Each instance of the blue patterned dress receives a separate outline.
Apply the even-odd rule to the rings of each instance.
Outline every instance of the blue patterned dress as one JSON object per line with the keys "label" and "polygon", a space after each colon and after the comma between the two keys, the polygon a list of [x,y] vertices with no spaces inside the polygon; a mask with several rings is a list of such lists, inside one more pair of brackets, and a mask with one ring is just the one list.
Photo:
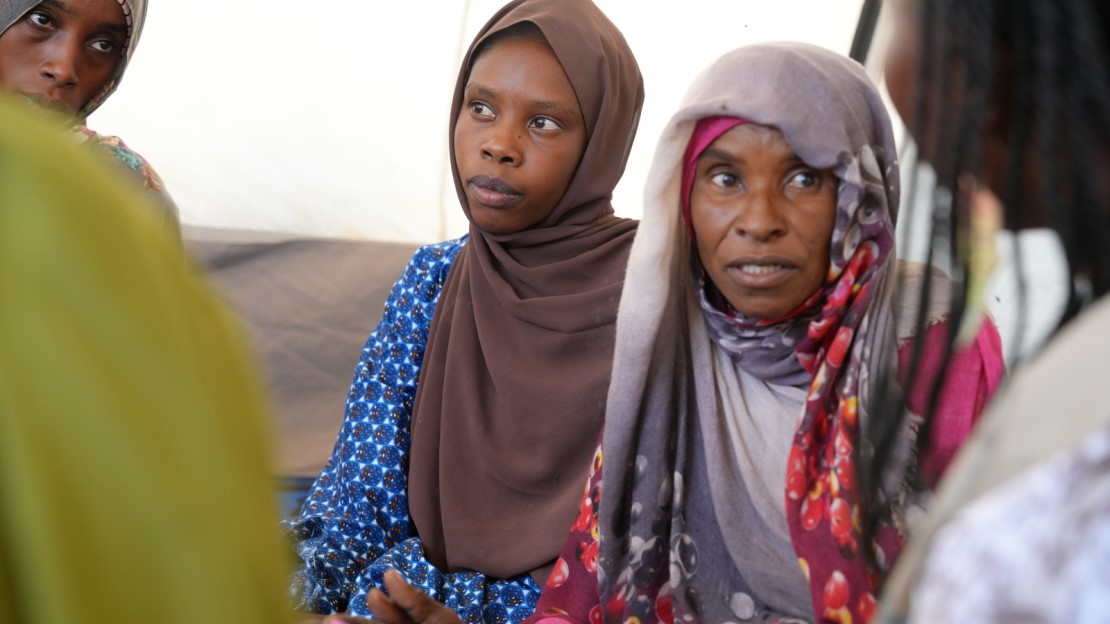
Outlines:
{"label": "blue patterned dress", "polygon": [[451,266],[466,242],[465,237],[420,248],[409,262],[386,302],[383,318],[364,344],[347,400],[345,418],[332,455],[313,486],[300,516],[288,523],[304,565],[295,573],[292,588],[300,608],[321,613],[348,611],[356,615],[369,615],[365,602],[369,589],[382,586],[382,577],[389,568],[397,569],[407,580],[456,611],[464,622],[519,622],[531,614],[541,589],[528,574],[506,580],[490,578],[476,572],[443,573],[426,561],[422,543],[409,516],[407,488],[411,417],[422,359],[434,310]]}

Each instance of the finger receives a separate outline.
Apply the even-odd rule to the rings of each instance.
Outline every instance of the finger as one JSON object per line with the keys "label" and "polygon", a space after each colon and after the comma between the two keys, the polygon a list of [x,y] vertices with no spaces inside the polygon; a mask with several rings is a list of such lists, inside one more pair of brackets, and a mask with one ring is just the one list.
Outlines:
{"label": "finger", "polygon": [[416,588],[407,583],[399,573],[394,570],[390,570],[385,574],[384,581],[394,604],[402,609],[416,622],[422,624],[452,624],[461,622],[454,612]]}
{"label": "finger", "polygon": [[379,589],[375,588],[368,593],[366,603],[375,620],[384,624],[414,624],[412,618]]}

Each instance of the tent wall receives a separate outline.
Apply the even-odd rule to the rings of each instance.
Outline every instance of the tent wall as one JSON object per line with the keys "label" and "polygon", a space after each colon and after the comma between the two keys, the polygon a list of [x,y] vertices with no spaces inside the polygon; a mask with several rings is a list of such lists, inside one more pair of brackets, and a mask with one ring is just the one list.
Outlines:
{"label": "tent wall", "polygon": [[[152,4],[144,37],[119,92],[89,121],[95,130],[120,136],[158,168],[188,224],[350,238],[428,242],[464,233],[465,225],[448,172],[446,126],[451,93],[463,48],[501,4],[501,0],[434,0],[422,3],[343,0],[311,5],[283,0],[156,0]],[[750,42],[800,38],[847,54],[862,0],[690,0],[680,3],[645,3],[639,0],[596,0],[626,35],[645,76],[647,99],[631,162],[614,200],[620,214],[632,217],[640,215],[640,196],[656,138],[696,73],[722,52]]]}

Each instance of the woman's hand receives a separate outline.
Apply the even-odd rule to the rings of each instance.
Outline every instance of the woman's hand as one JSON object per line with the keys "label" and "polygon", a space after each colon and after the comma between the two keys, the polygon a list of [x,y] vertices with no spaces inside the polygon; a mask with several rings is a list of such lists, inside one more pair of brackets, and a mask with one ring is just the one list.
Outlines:
{"label": "woman's hand", "polygon": [[367,604],[373,615],[373,620],[340,614],[323,617],[323,624],[372,624],[376,622],[387,624],[463,624],[455,612],[429,597],[422,591],[408,584],[398,572],[391,570],[384,575],[385,586],[389,591],[390,597],[378,589],[372,589],[367,598]]}
{"label": "woman's hand", "polygon": [[[372,589],[367,598],[367,604],[374,617],[373,621],[388,624],[462,624],[455,612],[429,597],[422,591],[411,586],[395,570],[389,570],[384,577],[385,586],[389,591],[390,597],[378,589]],[[369,624],[371,620],[342,615],[333,615],[324,619],[324,624]]]}
{"label": "woman's hand", "polygon": [[379,589],[372,590],[367,597],[367,604],[374,616],[375,620],[387,624],[462,624],[456,613],[409,584],[395,570],[389,570],[384,577],[385,585],[389,592],[389,597]]}

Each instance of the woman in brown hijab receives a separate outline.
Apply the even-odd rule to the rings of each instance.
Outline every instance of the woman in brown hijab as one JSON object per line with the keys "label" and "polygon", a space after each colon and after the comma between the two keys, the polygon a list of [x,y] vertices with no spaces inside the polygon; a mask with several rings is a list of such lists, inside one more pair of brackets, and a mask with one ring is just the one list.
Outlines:
{"label": "woman in brown hijab", "polygon": [[294,581],[303,607],[313,611],[366,613],[366,595],[391,567],[468,621],[518,621],[530,613],[576,511],[581,485],[601,426],[610,371],[616,313],[635,222],[614,217],[610,197],[623,172],[638,121],[644,91],[637,64],[620,31],[588,0],[515,0],[498,12],[479,33],[463,61],[451,111],[452,166],[460,202],[471,223],[468,237],[420,248],[395,286],[381,322],[364,347],[348,398],[346,418],[334,451],[293,528],[304,564]]}

